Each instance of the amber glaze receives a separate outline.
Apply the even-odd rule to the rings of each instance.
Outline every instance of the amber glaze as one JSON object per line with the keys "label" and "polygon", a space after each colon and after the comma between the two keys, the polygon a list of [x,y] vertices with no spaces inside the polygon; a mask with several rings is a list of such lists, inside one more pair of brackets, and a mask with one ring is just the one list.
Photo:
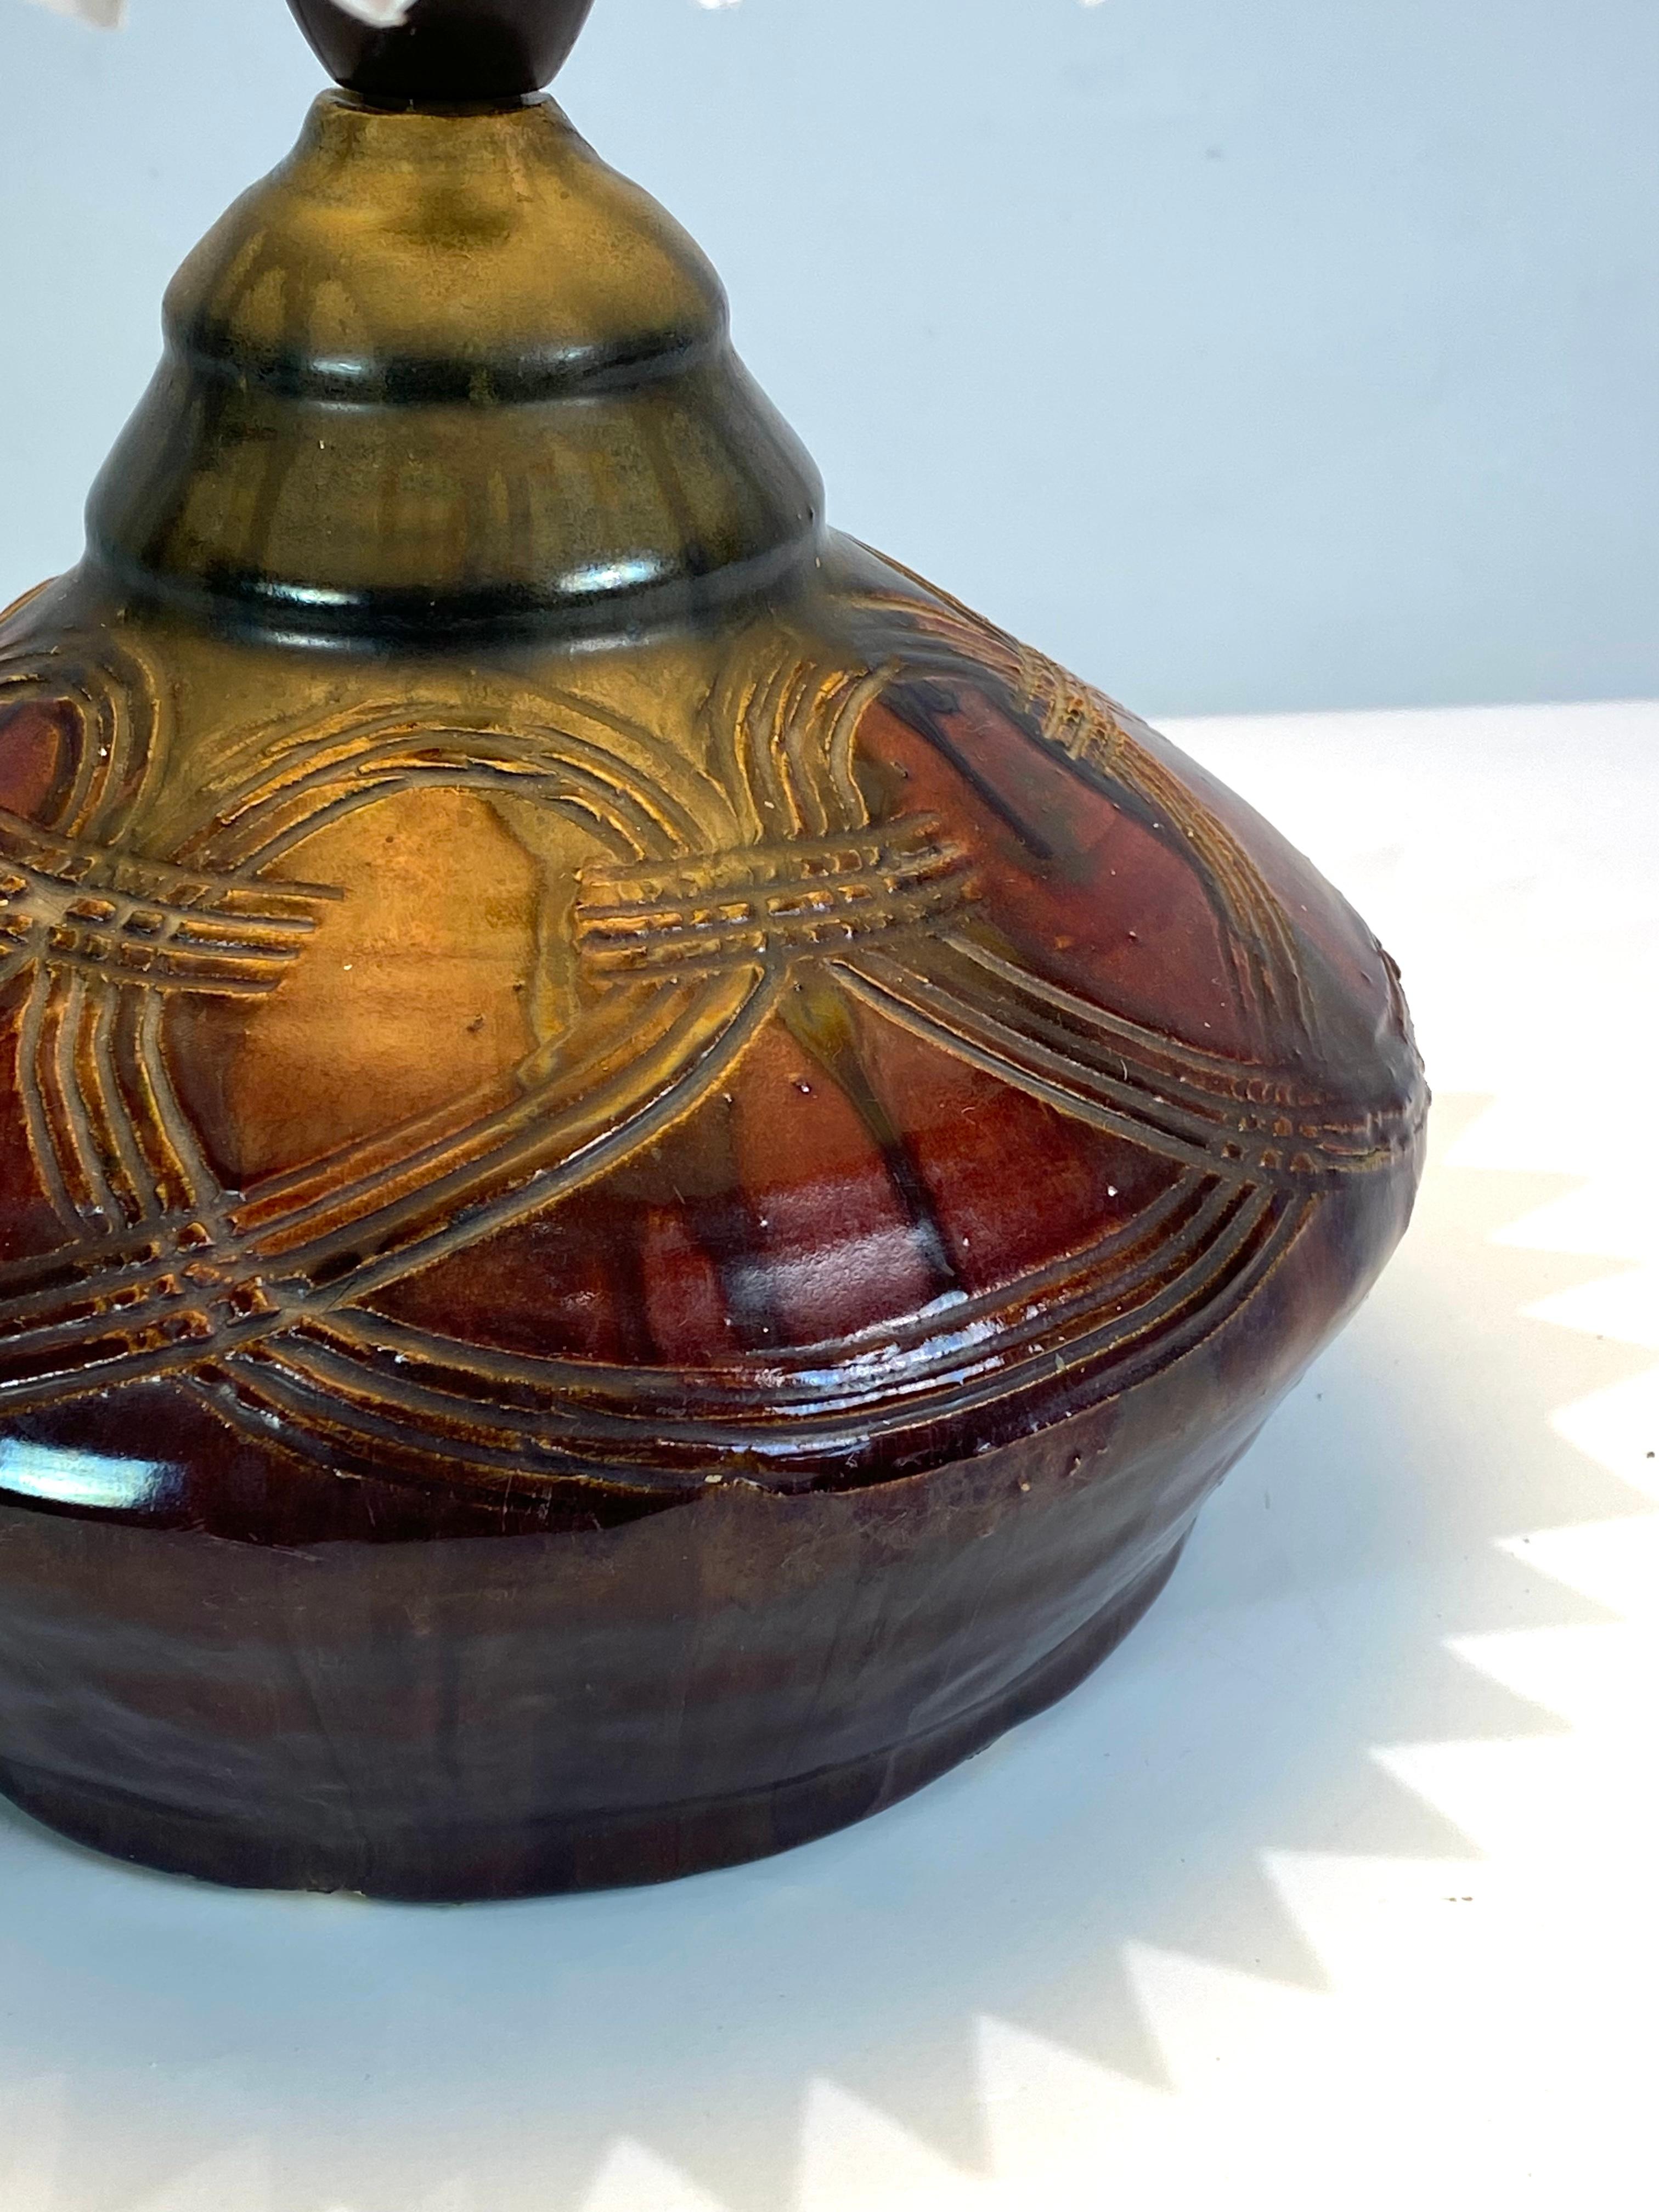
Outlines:
{"label": "amber glaze", "polygon": [[163,368],[93,495],[87,560],[0,628],[0,1784],[42,1817],[112,1851],[222,1880],[451,1899],[661,1878],[781,1848],[890,1802],[1072,1685],[1157,1594],[1203,1499],[1370,1283],[1405,1224],[1418,1174],[1425,1096],[1393,967],[1347,906],[1262,822],[1128,713],[823,522],[817,475],[731,354],[720,286],[684,234],[592,156],[550,100],[441,114],[326,94],[287,165],[229,212],[172,289]]}

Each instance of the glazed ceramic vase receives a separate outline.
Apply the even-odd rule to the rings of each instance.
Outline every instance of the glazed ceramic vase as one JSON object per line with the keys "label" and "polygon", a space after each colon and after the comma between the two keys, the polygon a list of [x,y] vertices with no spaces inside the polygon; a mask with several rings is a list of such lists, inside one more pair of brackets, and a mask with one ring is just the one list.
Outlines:
{"label": "glazed ceramic vase", "polygon": [[780,1850],[887,1805],[1076,1684],[1158,1594],[1206,1495],[1370,1284],[1407,1223],[1426,1099],[1394,966],[1345,902],[1259,818],[1126,710],[826,522],[818,476],[732,353],[721,288],[691,241],[537,94],[586,14],[585,0],[419,0],[404,29],[374,33],[321,0],[294,3],[336,74],[288,161],[223,217],[169,291],[164,363],[93,492],[85,562],[11,611],[0,630],[0,1786],[46,1822],[115,1854],[225,1881],[449,1899],[656,1880]]}

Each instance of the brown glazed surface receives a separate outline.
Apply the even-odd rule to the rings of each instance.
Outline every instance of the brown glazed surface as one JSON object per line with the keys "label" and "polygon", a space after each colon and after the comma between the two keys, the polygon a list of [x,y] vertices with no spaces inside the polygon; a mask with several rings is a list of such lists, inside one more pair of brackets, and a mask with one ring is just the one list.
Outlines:
{"label": "brown glazed surface", "polygon": [[531,94],[552,80],[575,42],[592,6],[592,0],[416,0],[398,27],[376,28],[328,0],[290,0],[290,5],[310,44],[337,81],[370,101],[393,106],[462,106],[511,100]]}
{"label": "brown glazed surface", "polygon": [[781,1848],[888,1803],[1072,1685],[1151,1602],[1206,1494],[1370,1283],[1405,1225],[1418,1174],[1425,1095],[1393,966],[1349,908],[1267,826],[1130,714],[820,521],[817,477],[730,354],[720,289],[689,240],[591,156],[550,102],[489,118],[380,117],[338,96],[319,102],[293,162],[227,216],[169,295],[167,361],[94,497],[88,561],[0,628],[0,1784],[45,1818],[111,1850],[221,1880],[449,1899],[662,1878]]}

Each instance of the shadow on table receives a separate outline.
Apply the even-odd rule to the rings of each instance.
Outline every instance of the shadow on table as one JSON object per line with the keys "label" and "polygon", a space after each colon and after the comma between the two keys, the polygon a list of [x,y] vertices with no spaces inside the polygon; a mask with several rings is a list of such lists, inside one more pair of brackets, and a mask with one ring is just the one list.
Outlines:
{"label": "shadow on table", "polygon": [[1418,1227],[1375,1303],[1285,1409],[1209,1510],[1167,1596],[1104,1669],[1066,1702],[879,1820],[775,1861],[654,1891],[447,1911],[231,1894],[109,1866],[8,1814],[0,1823],[0,2191],[7,2212],[552,2212],[581,2204],[611,2147],[631,2139],[738,2212],[779,2212],[793,2200],[803,2100],[815,2080],[837,2083],[970,2170],[988,2159],[977,2047],[981,2021],[1000,2019],[1156,2087],[1165,2081],[1155,2026],[1139,2008],[1123,1947],[1163,1946],[1316,1990],[1322,1975],[1261,1868],[1273,1850],[1462,1857],[1472,1847],[1372,1758],[1380,1745],[1534,1733],[1556,1725],[1455,1658],[1448,1637],[1595,1618],[1571,1593],[1532,1582],[1497,1546],[1503,1535],[1631,1510],[1631,1495],[1549,1431],[1550,1412],[1644,1362],[1520,1314],[1522,1305],[1605,1267],[1493,1246],[1488,1235],[1562,1188],[1559,1182],[1443,1168],[1432,1174]]}

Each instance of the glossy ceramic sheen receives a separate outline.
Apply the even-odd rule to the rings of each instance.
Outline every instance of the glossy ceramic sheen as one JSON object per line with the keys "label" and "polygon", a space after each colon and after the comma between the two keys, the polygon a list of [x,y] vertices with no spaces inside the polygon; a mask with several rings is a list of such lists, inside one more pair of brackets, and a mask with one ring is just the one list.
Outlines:
{"label": "glossy ceramic sheen", "polygon": [[1156,1595],[1205,1497],[1372,1280],[1405,1225],[1418,1174],[1425,1095],[1393,966],[1350,909],[1268,827],[1128,713],[823,522],[816,473],[731,354],[720,288],[684,234],[592,155],[550,100],[477,114],[398,113],[330,94],[286,167],[231,210],[174,283],[162,370],[94,493],[85,564],[13,611],[0,631],[0,1784],[41,1816],[112,1851],[222,1880],[451,1899],[661,1878],[781,1848],[890,1802],[1073,1684]]}
{"label": "glossy ceramic sheen", "polygon": [[326,0],[290,0],[290,5],[313,49],[338,82],[368,100],[392,106],[462,106],[505,101],[528,94],[551,80],[567,58],[590,11],[592,0],[415,0],[401,26],[379,28]]}

